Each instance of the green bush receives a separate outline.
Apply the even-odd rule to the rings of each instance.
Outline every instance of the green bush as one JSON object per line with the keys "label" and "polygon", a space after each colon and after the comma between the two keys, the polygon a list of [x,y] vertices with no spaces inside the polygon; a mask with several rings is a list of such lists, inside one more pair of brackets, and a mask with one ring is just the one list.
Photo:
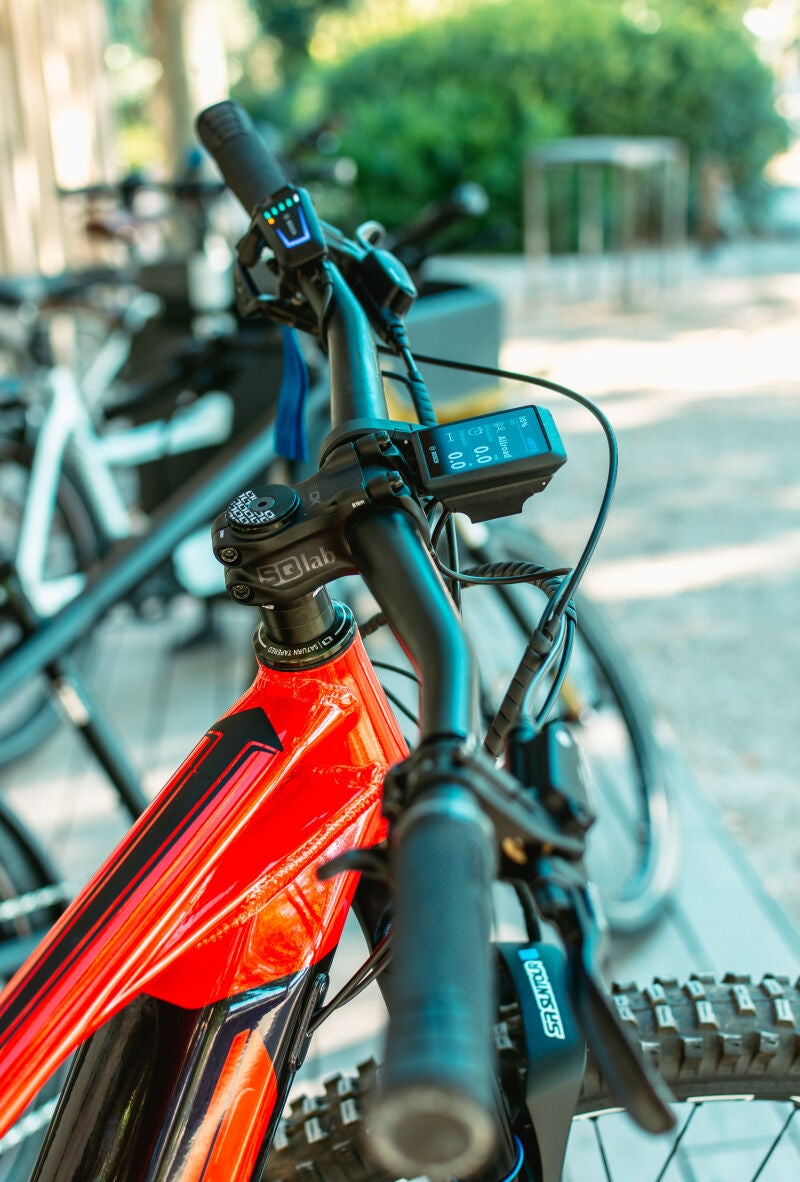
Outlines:
{"label": "green bush", "polygon": [[485,242],[518,248],[521,240],[521,180],[524,155],[532,145],[562,135],[656,135],[677,137],[686,143],[695,167],[705,156],[724,162],[742,201],[752,203],[765,162],[786,144],[786,126],[774,109],[772,76],[756,55],[750,37],[736,17],[694,0],[653,0],[622,4],[617,0],[509,0],[473,6],[460,15],[423,25],[398,39],[377,43],[314,77],[318,109],[343,117],[343,150],[357,161],[363,209],[390,226],[400,224],[428,201],[443,197],[462,179],[480,180],[491,196],[491,223]]}

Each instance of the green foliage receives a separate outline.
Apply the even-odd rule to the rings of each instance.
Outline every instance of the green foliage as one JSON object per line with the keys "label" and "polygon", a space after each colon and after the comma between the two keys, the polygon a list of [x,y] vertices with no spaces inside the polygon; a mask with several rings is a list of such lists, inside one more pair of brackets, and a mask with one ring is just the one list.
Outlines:
{"label": "green foliage", "polygon": [[426,23],[403,37],[374,44],[314,78],[320,109],[343,116],[343,150],[356,159],[364,208],[389,225],[397,225],[465,178],[482,181],[491,196],[494,240],[520,245],[522,163],[526,152],[535,143],[560,135],[660,135],[683,139],[695,165],[706,156],[724,162],[742,198],[752,197],[766,161],[786,144],[786,126],[773,107],[772,76],[758,58],[733,4],[698,0],[499,0],[470,8],[462,16]]}
{"label": "green foliage", "polygon": [[263,31],[273,37],[280,43],[285,66],[289,71],[308,56],[308,47],[317,20],[323,11],[346,7],[351,0],[250,0]]}

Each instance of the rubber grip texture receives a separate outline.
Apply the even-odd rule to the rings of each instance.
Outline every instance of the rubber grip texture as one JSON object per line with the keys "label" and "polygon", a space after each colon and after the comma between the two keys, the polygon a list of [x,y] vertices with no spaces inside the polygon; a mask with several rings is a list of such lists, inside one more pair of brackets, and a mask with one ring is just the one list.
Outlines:
{"label": "rubber grip texture", "polygon": [[481,1167],[493,1148],[495,1133],[491,1031],[495,1013],[494,976],[491,946],[491,887],[496,869],[493,831],[470,794],[459,788],[438,789],[414,804],[402,821],[395,861],[395,909],[393,923],[393,955],[388,986],[389,1024],[384,1073],[369,1123],[373,1150],[384,1165],[409,1178],[425,1173],[432,1178],[462,1177]]}
{"label": "rubber grip texture", "polygon": [[248,213],[288,183],[282,167],[266,146],[246,112],[234,102],[226,100],[205,109],[198,117],[196,123],[198,136],[216,162],[226,182]]}

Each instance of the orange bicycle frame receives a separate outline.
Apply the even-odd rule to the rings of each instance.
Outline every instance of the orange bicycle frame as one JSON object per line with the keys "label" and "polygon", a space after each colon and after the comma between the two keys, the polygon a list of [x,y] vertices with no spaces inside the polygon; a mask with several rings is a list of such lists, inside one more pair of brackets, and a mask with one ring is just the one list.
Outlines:
{"label": "orange bicycle frame", "polygon": [[277,1079],[273,1060],[286,1036],[279,1026],[307,1020],[320,990],[307,984],[335,950],[359,877],[351,871],[320,882],[316,870],[344,850],[372,845],[385,835],[380,799],[386,769],[406,754],[406,745],[358,636],[343,653],[318,668],[283,673],[261,666],[253,684],[232,709],[207,731],[188,758],[0,995],[0,1131],[4,1133],[51,1074],[76,1047],[136,999],[147,996],[189,1015],[190,1043],[216,1004],[236,1017],[204,1063],[205,1078],[192,1113],[182,1112],[179,1147],[174,1129],[168,1162],[151,1168],[147,1176],[177,1182],[250,1179],[268,1130],[276,1123],[287,1083]]}

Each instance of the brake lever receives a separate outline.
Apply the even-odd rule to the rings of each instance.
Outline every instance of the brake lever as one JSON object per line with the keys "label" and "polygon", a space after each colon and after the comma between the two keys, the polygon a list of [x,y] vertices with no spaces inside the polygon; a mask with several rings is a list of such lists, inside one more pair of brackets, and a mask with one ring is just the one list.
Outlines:
{"label": "brake lever", "polygon": [[259,315],[283,325],[289,326],[312,335],[317,335],[319,326],[316,318],[308,305],[287,300],[281,297],[262,292],[257,287],[250,271],[244,264],[237,260],[234,269],[234,291],[238,313],[244,318]]}
{"label": "brake lever", "polygon": [[542,917],[554,923],[561,935],[567,957],[571,1001],[575,1015],[612,1095],[642,1129],[653,1134],[667,1133],[676,1123],[671,1104],[674,1098],[661,1077],[643,1058],[624,1027],[611,1003],[596,966],[600,930],[587,888],[565,887],[558,882],[556,869],[542,860],[539,880],[532,888]]}
{"label": "brake lever", "polygon": [[394,820],[431,784],[446,782],[463,786],[471,791],[494,826],[500,848],[517,864],[528,863],[544,851],[569,861],[578,861],[586,851],[583,836],[565,835],[555,819],[507,773],[493,764],[476,741],[457,743],[447,740],[425,742],[404,761],[391,769],[387,775],[384,788],[384,814]]}

